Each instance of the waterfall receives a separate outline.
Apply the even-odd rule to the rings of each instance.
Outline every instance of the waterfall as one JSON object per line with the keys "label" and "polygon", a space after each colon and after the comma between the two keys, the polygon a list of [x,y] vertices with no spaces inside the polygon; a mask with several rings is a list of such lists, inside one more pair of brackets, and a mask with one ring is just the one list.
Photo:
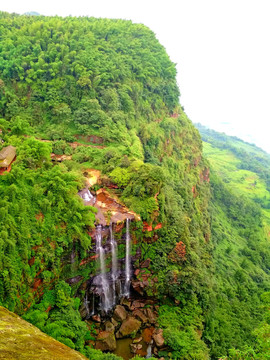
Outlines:
{"label": "waterfall", "polygon": [[97,253],[99,256],[99,261],[101,273],[100,275],[101,281],[101,287],[102,291],[101,300],[101,305],[102,309],[106,312],[111,309],[113,305],[111,297],[109,284],[108,281],[106,272],[105,255],[104,249],[102,246],[102,228],[99,224],[99,226],[97,226],[96,237],[96,243]]}
{"label": "waterfall", "polygon": [[110,230],[110,242],[112,257],[112,273],[113,291],[113,303],[116,304],[116,281],[118,277],[118,260],[117,258],[118,254],[117,247],[117,243],[115,240],[113,234],[112,225],[111,223],[109,228]]}
{"label": "waterfall", "polygon": [[92,296],[92,310],[90,316],[93,316],[95,313],[95,297],[93,293]]}
{"label": "waterfall", "polygon": [[94,197],[88,189],[82,196],[83,199],[88,202],[92,200]]}
{"label": "waterfall", "polygon": [[87,316],[88,319],[90,317],[89,306],[88,296],[87,291],[84,299],[84,305],[86,310]]}
{"label": "waterfall", "polygon": [[128,218],[126,221],[126,247],[125,266],[125,280],[124,295],[127,297],[131,296],[130,295],[130,289],[131,271],[131,261],[130,257],[131,249],[131,241],[130,237],[129,226],[130,221]]}
{"label": "waterfall", "polygon": [[[109,235],[106,241],[106,244],[102,244],[102,226],[99,224],[96,228],[96,239],[97,269],[99,268],[100,272],[93,277],[90,286],[89,293],[85,295],[84,303],[85,305],[88,318],[101,309],[101,313],[108,313],[116,304],[120,296],[130,297],[130,285],[132,272],[131,259],[131,249],[130,224],[130,220],[126,219],[126,233],[125,240],[126,246],[124,266],[124,271],[121,273],[118,261],[118,245],[114,238],[112,223],[109,227]],[[106,272],[106,261],[105,251],[111,253],[111,271]],[[100,299],[98,309],[95,305],[95,297],[97,300],[97,295]],[[91,308],[91,300],[88,294],[92,294],[93,298],[92,299],[93,303]],[[106,227],[106,233],[108,228]]]}

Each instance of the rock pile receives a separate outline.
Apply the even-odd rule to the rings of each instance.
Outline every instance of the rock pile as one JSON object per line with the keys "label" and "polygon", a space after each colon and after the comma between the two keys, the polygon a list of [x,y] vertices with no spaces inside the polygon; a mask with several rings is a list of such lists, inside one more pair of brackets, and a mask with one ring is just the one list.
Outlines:
{"label": "rock pile", "polygon": [[121,304],[116,306],[112,315],[109,319],[105,320],[93,316],[91,321],[95,322],[97,330],[97,335],[94,347],[103,351],[114,351],[116,348],[116,340],[129,337],[133,338],[133,342],[130,344],[131,352],[142,356],[146,356],[146,351],[145,346],[149,346],[152,347],[152,353],[157,355],[159,350],[164,347],[164,343],[163,330],[159,328],[156,322],[158,306],[154,305],[153,301],[144,299],[131,301],[125,298],[126,299],[122,299]]}

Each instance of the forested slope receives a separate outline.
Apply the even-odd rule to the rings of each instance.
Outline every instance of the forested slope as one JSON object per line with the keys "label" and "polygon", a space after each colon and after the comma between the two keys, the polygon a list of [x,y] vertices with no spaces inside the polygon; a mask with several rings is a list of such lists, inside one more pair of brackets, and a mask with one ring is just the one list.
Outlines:
{"label": "forested slope", "polygon": [[[213,256],[216,272],[215,276],[218,289],[216,301],[218,305],[213,311],[214,323],[209,326],[210,333],[214,336],[213,347],[217,354],[220,346],[220,339],[214,337],[220,333],[227,342],[238,348],[244,345],[243,340],[250,337],[243,352],[232,351],[232,358],[255,359],[265,359],[269,357],[269,316],[267,308],[269,301],[265,292],[269,290],[269,267],[270,263],[269,242],[269,212],[268,214],[270,156],[262,150],[237,138],[228,136],[208,129],[199,124],[195,125],[200,131],[203,141],[203,152],[210,164],[212,197],[210,207],[212,222],[211,228],[213,245]],[[215,326],[219,326],[219,330],[215,332]],[[257,324],[255,319],[261,319]]]}
{"label": "forested slope", "polygon": [[[85,187],[87,169],[93,169],[101,171],[101,181],[92,188],[93,193],[103,187],[142,219],[131,223],[131,236],[133,240],[134,270],[133,280],[143,284],[142,299],[151,300],[157,305],[158,317],[155,325],[163,329],[165,345],[155,349],[155,356],[176,359],[214,359],[226,354],[230,348],[251,345],[254,339],[253,330],[263,319],[261,294],[269,289],[269,257],[260,207],[253,200],[234,194],[218,176],[213,176],[209,184],[209,165],[202,156],[202,144],[199,134],[180,107],[175,66],[150,30],[143,25],[121,20],[32,16],[19,16],[0,12],[0,108],[1,148],[8,145],[16,146],[17,156],[10,172],[0,176],[0,304],[19,314],[56,339],[92,358],[117,358],[113,355],[103,355],[92,349],[100,324],[84,321],[81,309],[88,280],[96,274],[96,263],[92,255],[95,248],[92,234],[98,222],[95,209],[84,205],[77,192]],[[72,157],[65,161],[52,163],[50,154],[67,155]],[[147,282],[140,277],[143,269]],[[147,262],[148,268],[141,268]]]}

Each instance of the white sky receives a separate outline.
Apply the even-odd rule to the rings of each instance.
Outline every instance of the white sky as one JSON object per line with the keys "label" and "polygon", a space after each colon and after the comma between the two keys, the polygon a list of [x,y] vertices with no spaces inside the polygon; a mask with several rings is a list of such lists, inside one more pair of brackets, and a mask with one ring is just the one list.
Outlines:
{"label": "white sky", "polygon": [[178,82],[181,94],[181,103],[184,107],[186,112],[193,122],[199,122],[211,128],[241,137],[245,140],[255,143],[270,153],[269,131],[270,127],[270,38],[270,0],[151,0],[88,0],[64,1],[10,0],[0,5],[0,10],[10,12],[23,13],[29,11],[36,11],[44,15],[78,16],[82,15],[89,16],[130,19],[148,25],[156,34],[158,39],[166,48],[172,60],[177,63],[178,75]]}

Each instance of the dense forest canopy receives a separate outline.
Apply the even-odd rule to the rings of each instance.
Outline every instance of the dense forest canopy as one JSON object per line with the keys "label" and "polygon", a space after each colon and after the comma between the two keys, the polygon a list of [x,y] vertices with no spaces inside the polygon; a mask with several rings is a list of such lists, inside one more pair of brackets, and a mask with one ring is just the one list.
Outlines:
{"label": "dense forest canopy", "polygon": [[[134,24],[130,21],[89,18],[22,16],[0,12],[0,138],[0,149],[8,145],[16,146],[17,156],[10,172],[0,177],[0,304],[19,314],[48,334],[92,359],[120,359],[115,355],[98,352],[89,346],[97,334],[97,329],[83,320],[79,311],[85,291],[83,284],[96,272],[95,263],[82,261],[94,250],[91,231],[97,223],[96,210],[90,206],[85,206],[77,194],[85,185],[85,172],[88,168],[101,170],[102,182],[93,190],[113,184],[114,194],[129,208],[140,215],[141,220],[132,225],[134,252],[139,251],[140,257],[134,267],[150,258],[150,264],[147,270],[150,281],[144,290],[144,296],[155,300],[158,307],[158,324],[163,330],[166,347],[156,355],[168,359],[216,359],[234,352],[243,351],[257,339],[258,345],[251,350],[263,359],[267,350],[263,341],[268,320],[265,309],[269,287],[269,267],[270,255],[266,230],[266,211],[268,207],[268,161],[262,156],[251,163],[252,154],[245,156],[240,148],[237,163],[238,168],[255,172],[265,185],[265,198],[244,196],[219,176],[211,162],[211,175],[209,179],[209,164],[202,155],[202,143],[198,130],[193,126],[180,105],[175,66],[150,30],[142,24]],[[73,156],[69,160],[59,163],[51,163],[51,154]],[[66,280],[76,277],[80,279],[75,285]],[[220,138],[211,145],[220,149]],[[151,226],[151,231],[145,232],[144,225]]]}

